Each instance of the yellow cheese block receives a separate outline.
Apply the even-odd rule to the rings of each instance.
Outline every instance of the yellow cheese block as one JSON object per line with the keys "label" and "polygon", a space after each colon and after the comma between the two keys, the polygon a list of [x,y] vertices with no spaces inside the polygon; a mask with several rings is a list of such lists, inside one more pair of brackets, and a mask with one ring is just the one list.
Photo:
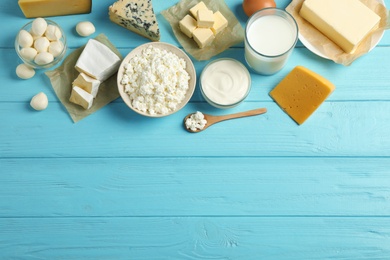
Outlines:
{"label": "yellow cheese block", "polygon": [[310,70],[301,66],[296,66],[270,93],[270,95],[276,102],[296,123],[301,124],[319,107],[334,90],[335,86],[330,81]]}
{"label": "yellow cheese block", "polygon": [[89,13],[91,12],[92,4],[92,0],[19,0],[18,3],[22,11],[26,18],[41,17],[54,16],[58,16],[74,14]]}

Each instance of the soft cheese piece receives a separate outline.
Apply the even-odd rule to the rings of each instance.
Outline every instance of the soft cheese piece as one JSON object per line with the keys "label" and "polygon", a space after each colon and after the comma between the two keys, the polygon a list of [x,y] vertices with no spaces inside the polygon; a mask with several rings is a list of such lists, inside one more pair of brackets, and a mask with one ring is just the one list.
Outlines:
{"label": "soft cheese piece", "polygon": [[197,17],[199,9],[200,10],[206,10],[208,9],[204,2],[202,1],[200,2],[191,8],[189,11],[194,18],[196,19],[199,17]]}
{"label": "soft cheese piece", "polygon": [[92,0],[19,0],[18,3],[22,11],[26,18],[56,16],[75,14],[90,13],[92,5]]}
{"label": "soft cheese piece", "polygon": [[90,77],[84,73],[80,73],[77,78],[73,81],[72,85],[75,86],[77,86],[83,89],[89,93],[93,95],[94,99],[97,96],[98,90],[101,82],[98,80],[91,77]]}
{"label": "soft cheese piece", "polygon": [[151,0],[119,0],[109,7],[109,17],[111,21],[125,28],[149,39],[153,41],[159,41],[160,37],[160,32],[157,20],[153,8]]}
{"label": "soft cheese piece", "polygon": [[270,95],[276,102],[296,123],[301,124],[319,107],[334,90],[335,86],[329,81],[323,77],[306,68],[301,66],[296,66],[270,93]]}
{"label": "soft cheese piece", "polygon": [[213,41],[215,37],[214,34],[211,29],[207,28],[196,28],[193,32],[193,37],[196,43],[198,44],[199,48],[203,48],[208,45]]}
{"label": "soft cheese piece", "polygon": [[300,15],[309,22],[331,40],[335,43],[347,53],[353,53],[359,44],[379,23],[380,17],[374,12],[358,0],[305,0],[300,11]]}
{"label": "soft cheese piece", "polygon": [[197,26],[203,28],[211,28],[214,24],[214,16],[212,11],[207,9],[200,9],[202,10],[198,10],[197,21]]}
{"label": "soft cheese piece", "polygon": [[75,104],[77,104],[81,106],[85,109],[90,109],[93,103],[93,95],[87,92],[81,88],[77,86],[73,86],[71,94],[69,101]]}
{"label": "soft cheese piece", "polygon": [[180,30],[186,35],[190,38],[192,38],[192,34],[193,32],[197,27],[197,22],[192,16],[188,15],[186,15],[179,23]]}
{"label": "soft cheese piece", "polygon": [[104,81],[117,72],[121,62],[121,59],[110,49],[105,45],[91,38],[87,43],[84,49],[78,59],[75,66],[76,70],[84,73],[91,77],[96,79],[102,82]]}
{"label": "soft cheese piece", "polygon": [[211,29],[215,35],[219,33],[228,26],[228,20],[224,17],[220,11],[218,11],[214,13],[214,24]]}

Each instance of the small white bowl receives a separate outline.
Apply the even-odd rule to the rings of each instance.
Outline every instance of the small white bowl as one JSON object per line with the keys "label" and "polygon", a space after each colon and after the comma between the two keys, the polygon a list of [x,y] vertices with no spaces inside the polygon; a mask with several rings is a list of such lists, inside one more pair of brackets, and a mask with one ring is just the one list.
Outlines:
{"label": "small white bowl", "polygon": [[[184,51],[173,45],[167,43],[159,42],[150,42],[152,43],[147,43],[140,46],[131,51],[123,60],[118,70],[117,79],[117,83],[119,92],[121,97],[126,105],[135,112],[144,116],[151,117],[163,117],[168,116],[175,113],[181,109],[188,103],[192,96],[194,92],[196,84],[196,72],[193,64],[191,60]],[[124,85],[120,83],[125,70],[124,66],[132,59],[136,56],[141,54],[143,50],[149,47],[150,45],[161,50],[165,50],[172,53],[185,60],[186,64],[186,70],[190,77],[189,82],[189,86],[184,99],[177,106],[175,110],[170,112],[166,114],[151,114],[147,112],[143,112],[133,107],[129,95],[125,92]]]}
{"label": "small white bowl", "polygon": [[63,30],[58,24],[51,20],[45,19],[47,23],[47,25],[53,25],[58,27],[61,32],[62,35],[59,41],[61,41],[64,47],[62,51],[58,56],[54,57],[54,60],[49,63],[41,65],[37,64],[36,64],[33,59],[32,61],[24,59],[24,58],[20,53],[20,52],[22,48],[19,44],[19,35],[20,31],[25,30],[30,33],[32,26],[32,24],[34,20],[26,24],[21,28],[17,34],[15,41],[15,48],[16,52],[22,61],[26,64],[33,68],[38,69],[44,69],[49,68],[57,64],[64,58],[67,48],[67,43],[65,34]]}

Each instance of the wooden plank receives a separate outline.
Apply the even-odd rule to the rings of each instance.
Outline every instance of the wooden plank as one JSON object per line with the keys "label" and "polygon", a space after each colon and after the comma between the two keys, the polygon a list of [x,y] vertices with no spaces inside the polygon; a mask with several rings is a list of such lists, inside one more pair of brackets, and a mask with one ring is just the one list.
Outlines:
{"label": "wooden plank", "polygon": [[315,218],[301,217],[291,218],[245,217],[241,218],[229,217],[201,217],[197,218],[181,217],[160,217],[142,218],[125,217],[121,218],[0,218],[0,257],[4,259],[293,259],[387,259],[390,253],[390,221],[389,217],[381,218],[331,218],[321,217]]}
{"label": "wooden plank", "polygon": [[390,162],[389,158],[236,158],[222,157],[224,158],[135,158],[111,159],[97,158],[75,159],[71,158],[51,159],[0,159],[1,168],[0,181],[0,207],[1,217],[110,216],[200,216],[204,215],[221,216],[281,216],[304,215],[351,216],[390,216],[390,181],[389,176]]}
{"label": "wooden plank", "polygon": [[[326,102],[300,127],[293,121],[274,102],[246,102],[235,108],[228,110],[211,109],[208,104],[191,103],[172,116],[156,119],[152,119],[138,115],[122,103],[113,103],[74,125],[61,105],[57,103],[50,103],[48,109],[40,112],[32,111],[28,104],[16,103],[0,103],[1,124],[0,147],[0,156],[4,158],[17,157],[90,157],[175,156],[311,156],[390,156],[390,138],[387,125],[390,119],[390,102]],[[185,131],[182,122],[185,115],[198,110],[208,113],[217,114],[230,113],[252,109],[258,107],[267,107],[268,112],[264,115],[227,121],[217,124],[198,134],[192,134]]]}

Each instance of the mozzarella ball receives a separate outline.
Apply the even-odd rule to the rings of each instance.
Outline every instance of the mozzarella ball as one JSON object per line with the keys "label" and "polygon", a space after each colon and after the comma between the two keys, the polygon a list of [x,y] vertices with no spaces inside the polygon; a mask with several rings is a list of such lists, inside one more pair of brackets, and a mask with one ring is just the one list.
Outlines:
{"label": "mozzarella ball", "polygon": [[34,42],[34,47],[37,51],[38,53],[41,52],[47,52],[48,48],[50,44],[50,41],[45,37],[39,37],[41,38],[37,38]]}
{"label": "mozzarella ball", "polygon": [[91,22],[87,21],[82,21],[84,22],[79,22],[76,26],[76,30],[79,35],[85,37],[90,35],[94,33],[95,32],[95,28],[93,24]]}
{"label": "mozzarella ball", "polygon": [[30,102],[30,106],[34,109],[39,111],[42,110],[46,109],[48,105],[48,99],[45,93],[41,92],[40,92],[32,98]]}
{"label": "mozzarella ball", "polygon": [[16,73],[19,78],[23,79],[27,79],[32,78],[35,74],[35,70],[27,65],[25,64],[21,64],[16,67]]}
{"label": "mozzarella ball", "polygon": [[59,40],[62,36],[61,30],[58,27],[54,25],[48,25],[46,30],[45,35],[49,41],[55,41]]}
{"label": "mozzarella ball", "polygon": [[30,61],[34,60],[34,59],[37,54],[37,50],[35,48],[29,47],[25,47],[27,48],[22,48],[19,53],[20,53],[20,54],[24,60]]}
{"label": "mozzarella ball", "polygon": [[54,56],[50,53],[46,52],[42,52],[37,54],[34,60],[35,63],[39,65],[45,65],[53,61],[54,60]]}
{"label": "mozzarella ball", "polygon": [[28,47],[32,46],[34,39],[33,41],[33,37],[28,31],[24,30],[22,30],[19,32],[18,39],[18,44],[22,47]]}
{"label": "mozzarella ball", "polygon": [[42,36],[45,32],[47,28],[47,23],[45,19],[41,18],[36,18],[32,23],[31,33],[36,36]]}
{"label": "mozzarella ball", "polygon": [[48,47],[49,53],[50,53],[55,57],[59,56],[62,52],[64,48],[64,46],[62,42],[60,41],[54,41],[50,43],[49,48]]}

